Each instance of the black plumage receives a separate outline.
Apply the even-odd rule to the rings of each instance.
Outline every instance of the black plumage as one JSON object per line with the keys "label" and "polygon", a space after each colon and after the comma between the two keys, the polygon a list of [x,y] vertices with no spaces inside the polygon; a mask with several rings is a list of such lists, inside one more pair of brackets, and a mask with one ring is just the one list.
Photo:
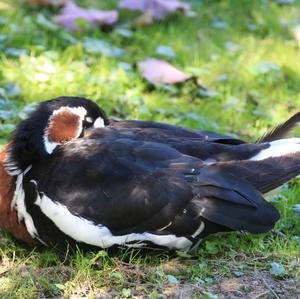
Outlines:
{"label": "black plumage", "polygon": [[70,97],[60,97],[58,98],[46,101],[39,104],[35,111],[33,111],[29,117],[18,125],[11,138],[10,155],[11,161],[15,162],[14,169],[19,169],[24,171],[32,162],[34,160],[39,157],[46,157],[47,153],[44,146],[43,138],[47,124],[53,112],[64,106],[71,107],[77,107],[84,106],[91,116],[95,118],[100,115],[108,125],[108,120],[103,110],[95,103],[84,98],[74,96],[70,102]]}
{"label": "black plumage", "polygon": [[300,120],[300,112],[298,112],[288,119],[288,120],[274,128],[265,134],[260,138],[258,140],[259,143],[265,142],[269,142],[284,138],[299,124]]}
{"label": "black plumage", "polygon": [[[142,233],[146,231],[156,232],[176,218],[176,222],[167,228],[164,232],[187,237],[195,233],[203,218],[233,230],[245,230],[256,233],[264,232],[272,228],[279,216],[276,210],[246,181],[219,167],[204,164],[201,160],[185,155],[168,146],[158,143],[143,141],[136,141],[122,135],[122,131],[116,137],[116,129],[104,128],[105,134],[100,138],[94,139],[88,138],[75,140],[56,151],[52,157],[33,165],[31,169],[25,177],[29,184],[31,180],[38,182],[37,191],[44,193],[53,200],[67,206],[71,213],[92,221],[97,225],[101,224],[109,228],[114,235],[121,235],[133,233]],[[36,225],[41,236],[47,243],[52,234],[43,231],[44,225]],[[189,216],[182,214],[184,208]]]}
{"label": "black plumage", "polygon": [[[96,235],[104,228],[109,230],[108,239],[114,244],[129,244],[136,242],[150,241],[156,244],[184,250],[191,247],[204,237],[215,232],[235,230],[244,230],[253,233],[261,233],[272,229],[279,218],[279,212],[262,197],[262,193],[270,191],[300,173],[300,153],[288,154],[278,157],[269,157],[256,161],[251,159],[271,148],[272,144],[268,142],[250,144],[237,139],[211,132],[190,130],[175,126],[151,122],[135,121],[112,122],[105,127],[85,130],[80,138],[72,140],[57,147],[51,155],[39,154],[36,149],[43,147],[42,143],[22,135],[24,129],[33,131],[36,137],[44,130],[44,119],[42,125],[36,120],[43,118],[37,111],[17,129],[11,144],[11,152],[15,153],[12,157],[18,165],[30,166],[24,176],[22,184],[25,192],[26,209],[32,218],[40,239],[48,244],[76,243],[106,247],[103,243],[89,239]],[[68,219],[91,231],[86,231],[88,238],[81,232],[76,235],[76,228],[68,227]],[[62,105],[80,105],[85,107],[85,102],[75,103],[72,98],[64,99]],[[25,160],[18,154],[24,152],[23,146],[29,151],[33,151]],[[97,110],[93,118],[106,117],[102,110]],[[56,218],[56,213],[64,211],[66,215],[65,220]],[[44,205],[48,197],[50,206]],[[44,113],[40,107],[39,113]]]}

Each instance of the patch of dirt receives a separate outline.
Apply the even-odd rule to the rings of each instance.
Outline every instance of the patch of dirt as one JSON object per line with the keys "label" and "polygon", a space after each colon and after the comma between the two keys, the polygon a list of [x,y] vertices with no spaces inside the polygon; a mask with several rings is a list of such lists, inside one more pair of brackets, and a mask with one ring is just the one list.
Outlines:
{"label": "patch of dirt", "polygon": [[166,297],[175,299],[198,298],[203,298],[204,293],[208,293],[212,295],[216,295],[221,299],[277,299],[300,299],[300,289],[294,278],[278,279],[273,277],[266,271],[245,273],[242,277],[234,278],[217,278],[214,284],[210,286],[206,284],[200,284],[196,285],[188,284],[182,284],[165,289],[163,293]]}

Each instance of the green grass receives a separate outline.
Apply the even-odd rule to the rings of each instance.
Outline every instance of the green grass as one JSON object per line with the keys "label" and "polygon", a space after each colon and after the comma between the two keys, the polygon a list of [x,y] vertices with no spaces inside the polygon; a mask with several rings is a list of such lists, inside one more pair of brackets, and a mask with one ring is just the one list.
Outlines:
{"label": "green grass", "polygon": [[[89,27],[81,32],[72,33],[45,21],[42,16],[50,21],[56,11],[22,6],[18,0],[0,0],[0,145],[7,141],[9,132],[31,107],[31,103],[62,95],[76,95],[88,97],[96,101],[111,115],[118,118],[155,120],[196,128],[208,129],[235,134],[247,140],[254,140],[269,128],[285,119],[300,108],[300,67],[299,50],[292,34],[293,26],[297,24],[300,13],[300,1],[282,6],[271,0],[191,1],[196,17],[192,18],[177,15],[148,27],[131,29],[132,20],[137,14],[121,11],[120,21],[114,29],[106,31]],[[141,296],[158,298],[173,294],[188,285],[193,287],[189,295],[199,298],[213,298],[214,293],[221,293],[214,288],[216,282],[236,277],[239,271],[246,277],[269,272],[272,261],[284,266],[285,272],[282,277],[272,276],[274,288],[268,279],[266,283],[275,293],[269,291],[268,296],[277,298],[275,283],[287,284],[291,279],[300,284],[300,215],[293,212],[293,206],[299,202],[300,192],[300,182],[295,180],[283,188],[272,200],[283,216],[276,226],[276,233],[257,236],[234,233],[210,237],[194,256],[182,256],[164,251],[148,252],[122,248],[116,252],[103,251],[88,253],[73,250],[66,253],[58,253],[52,249],[32,249],[16,242],[4,232],[0,245],[0,298],[21,298],[86,296],[93,299],[100,296],[122,297]],[[143,80],[133,64],[147,57],[159,57],[154,50],[160,45],[171,46],[176,54],[176,58],[165,58],[184,71],[194,74],[214,95],[205,97],[191,82],[178,86],[162,86],[153,88]],[[99,53],[90,53],[91,49],[84,45],[86,37],[107,41],[111,47],[123,49],[124,53],[122,57],[105,56]],[[104,8],[113,8],[117,1],[87,1],[78,1],[83,5]],[[127,27],[132,33],[132,37],[123,37],[117,32],[119,27]],[[11,56],[9,48],[24,49],[27,54],[15,57]],[[216,18],[225,23],[226,28],[215,28]],[[286,291],[285,298],[293,298],[296,293]]]}

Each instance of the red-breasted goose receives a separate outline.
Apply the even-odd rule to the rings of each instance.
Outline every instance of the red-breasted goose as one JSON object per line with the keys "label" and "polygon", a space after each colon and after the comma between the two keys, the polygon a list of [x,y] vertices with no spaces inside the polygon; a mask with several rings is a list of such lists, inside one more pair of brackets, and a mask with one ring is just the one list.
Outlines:
{"label": "red-breasted goose", "polygon": [[213,132],[197,131],[160,123],[140,121],[110,122],[103,110],[90,100],[76,97],[62,97],[43,102],[26,120],[19,124],[10,141],[0,156],[0,226],[26,242],[56,245],[74,244],[106,248],[114,245],[141,246],[152,244],[178,250],[188,250],[197,246],[204,237],[213,233],[231,231],[247,231],[253,233],[261,233],[271,230],[279,217],[278,211],[263,198],[263,194],[279,186],[300,173],[300,138],[285,138],[286,133],[297,124],[300,118],[297,114],[265,136],[258,143],[249,143]]}

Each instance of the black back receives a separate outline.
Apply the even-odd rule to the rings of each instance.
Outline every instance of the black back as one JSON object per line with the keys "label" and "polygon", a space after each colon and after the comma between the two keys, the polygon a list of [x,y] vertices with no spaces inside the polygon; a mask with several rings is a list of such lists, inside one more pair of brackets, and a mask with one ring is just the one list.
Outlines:
{"label": "black back", "polygon": [[[192,239],[191,235],[203,220],[221,227],[225,230],[247,230],[255,233],[268,231],[278,219],[278,212],[246,181],[236,176],[222,168],[204,164],[200,159],[183,154],[168,145],[131,138],[132,129],[119,129],[107,127],[97,130],[98,138],[93,134],[89,137],[75,140],[61,147],[50,157],[36,163],[25,177],[26,203],[41,237],[46,241],[52,243],[60,243],[67,239],[42,213],[34,203],[36,193],[45,194],[53,200],[66,206],[71,213],[89,220],[96,224],[106,225],[116,235],[149,231],[158,234],[174,234]],[[173,223],[165,230],[159,230],[171,222]],[[33,184],[31,180],[37,181],[37,186]]]}

